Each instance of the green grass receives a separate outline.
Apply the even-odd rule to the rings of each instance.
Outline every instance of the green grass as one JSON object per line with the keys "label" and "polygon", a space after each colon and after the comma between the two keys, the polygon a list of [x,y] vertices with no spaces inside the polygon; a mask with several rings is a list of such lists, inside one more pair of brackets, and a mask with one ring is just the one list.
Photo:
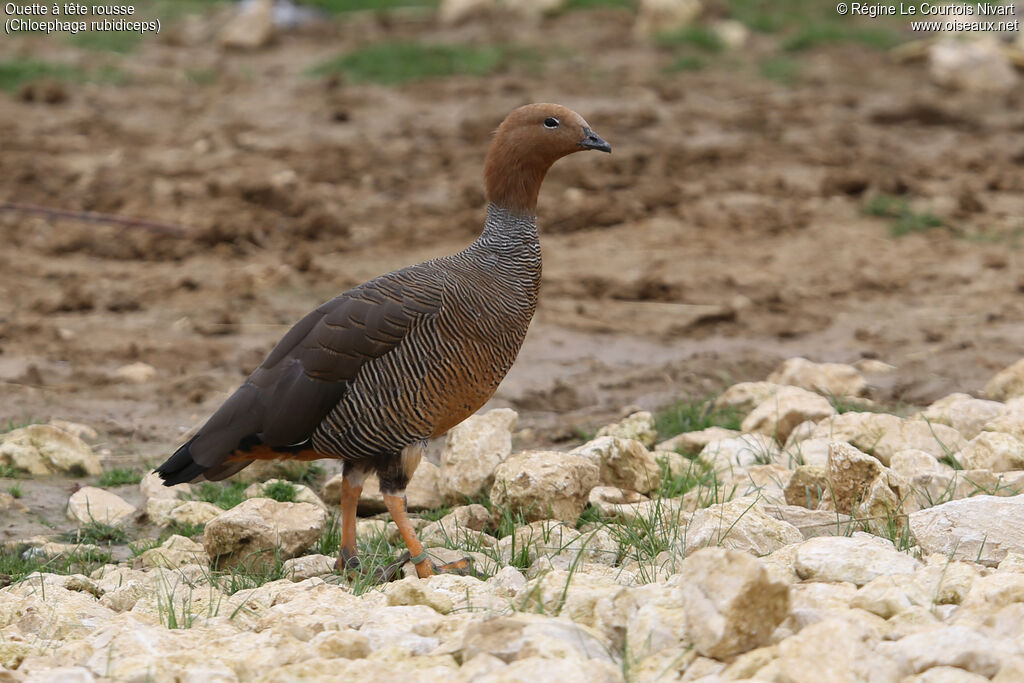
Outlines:
{"label": "green grass", "polygon": [[127,531],[120,525],[104,523],[105,522],[91,521],[74,530],[66,533],[62,536],[66,541],[71,542],[97,544],[128,544],[129,538]]}
{"label": "green grass", "polygon": [[659,35],[657,39],[658,44],[663,47],[674,47],[683,46],[692,47],[707,52],[721,52],[724,48],[724,43],[717,33],[706,27],[695,24],[676,31]]}
{"label": "green grass", "polygon": [[765,59],[759,63],[758,68],[760,75],[765,78],[787,85],[791,85],[799,81],[802,73],[802,68],[799,62],[790,58],[784,57],[775,57]]}
{"label": "green grass", "polygon": [[18,499],[22,498],[24,494],[20,484],[14,484],[8,487],[8,492],[13,498]]}
{"label": "green grass", "polygon": [[702,430],[714,426],[738,430],[742,421],[741,415],[737,411],[730,409],[721,410],[713,408],[713,398],[695,401],[688,399],[666,407],[656,412],[654,416],[656,430],[660,439],[665,439],[686,432]]}
{"label": "green grass", "polygon": [[934,228],[948,227],[942,219],[929,213],[918,213],[913,211],[906,200],[888,195],[878,194],[867,200],[863,207],[863,212],[869,216],[891,218],[890,233],[893,237],[901,237],[913,233],[926,232]]}
{"label": "green grass", "polygon": [[414,81],[459,75],[484,76],[496,71],[508,55],[506,49],[496,46],[473,46],[442,44],[426,44],[415,42],[383,42],[374,44],[324,62],[313,68],[310,73],[316,76],[342,75],[355,82],[364,83],[370,82],[391,85]]}
{"label": "green grass", "polygon": [[890,49],[901,42],[899,34],[894,30],[883,28],[873,28],[854,25],[846,21],[839,23],[811,23],[803,26],[783,41],[782,48],[788,51],[802,51],[825,45],[845,43],[856,43],[880,50]]}
{"label": "green grass", "polygon": [[81,79],[84,75],[81,69],[65,64],[44,61],[28,57],[4,60],[0,61],[0,89],[12,92],[17,90],[25,84],[42,79],[50,79],[67,81]]}
{"label": "green grass", "polygon": [[127,54],[134,51],[142,42],[145,38],[142,34],[128,31],[86,31],[70,37],[70,42],[77,47],[94,51],[111,52],[119,54]]}
{"label": "green grass", "polygon": [[137,469],[127,468],[113,468],[102,473],[98,481],[98,485],[102,487],[110,487],[128,485],[134,485],[140,483],[143,477],[143,473]]}
{"label": "green grass", "polygon": [[243,501],[246,484],[238,481],[228,482],[201,482],[193,486],[191,497],[193,499],[212,503],[223,509],[230,509]]}
{"label": "green grass", "polygon": [[418,517],[432,521],[438,521],[452,511],[452,508],[448,506],[442,506],[442,507],[430,510],[422,511],[418,513]]}
{"label": "green grass", "polygon": [[669,72],[694,71],[703,70],[706,66],[705,61],[699,57],[690,55],[685,55],[677,58],[665,69]]}
{"label": "green grass", "polygon": [[203,535],[205,528],[205,524],[199,523],[185,523],[176,521],[172,521],[169,525],[162,530],[160,536],[158,545],[163,542],[172,535],[178,535],[189,538],[193,538]]}
{"label": "green grass", "polygon": [[45,557],[30,548],[7,546],[0,546],[0,588],[6,583],[17,582],[36,572],[44,572],[62,574],[82,573],[87,575],[102,565],[110,563],[112,558],[108,553],[82,549],[68,554],[55,557]]}
{"label": "green grass", "polygon": [[185,79],[190,83],[202,86],[213,84],[220,78],[220,71],[210,68],[185,68],[184,73]]}
{"label": "green grass", "polygon": [[262,490],[264,496],[279,502],[295,502],[296,496],[298,491],[294,484],[286,481],[276,481],[265,485]]}
{"label": "green grass", "polygon": [[0,478],[17,478],[25,474],[24,472],[9,464],[0,463]]}

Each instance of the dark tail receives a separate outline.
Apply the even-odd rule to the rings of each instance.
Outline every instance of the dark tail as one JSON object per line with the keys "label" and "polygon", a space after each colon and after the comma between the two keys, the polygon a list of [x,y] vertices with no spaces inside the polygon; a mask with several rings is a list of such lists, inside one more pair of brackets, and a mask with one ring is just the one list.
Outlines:
{"label": "dark tail", "polygon": [[207,468],[194,461],[190,448],[196,437],[194,437],[178,448],[172,456],[155,470],[162,480],[165,486],[171,486],[192,481],[204,473]]}

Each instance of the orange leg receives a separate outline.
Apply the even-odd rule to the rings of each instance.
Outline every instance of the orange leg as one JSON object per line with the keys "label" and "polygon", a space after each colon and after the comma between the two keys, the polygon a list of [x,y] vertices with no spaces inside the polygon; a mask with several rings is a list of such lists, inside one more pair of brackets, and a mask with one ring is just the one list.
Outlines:
{"label": "orange leg", "polygon": [[383,499],[390,514],[407,546],[419,578],[427,578],[435,573],[421,543],[416,535],[408,518],[405,497],[384,494]]}
{"label": "orange leg", "polygon": [[347,477],[342,479],[341,496],[341,520],[342,532],[340,553],[336,566],[338,570],[358,568],[356,537],[357,506],[363,486],[352,486]]}

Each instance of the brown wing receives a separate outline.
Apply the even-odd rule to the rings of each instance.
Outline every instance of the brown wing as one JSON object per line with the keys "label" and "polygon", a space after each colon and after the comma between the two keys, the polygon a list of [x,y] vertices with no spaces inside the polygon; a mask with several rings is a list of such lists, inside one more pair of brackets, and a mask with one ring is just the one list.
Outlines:
{"label": "brown wing", "polygon": [[228,476],[245,465],[240,463],[219,467],[234,451],[260,445],[283,448],[308,441],[317,426],[344,395],[364,364],[395,349],[412,329],[426,318],[437,314],[442,304],[443,275],[429,262],[380,276],[323,304],[299,321],[282,339],[244,384],[221,406],[193,438],[157,469],[168,485],[194,479],[209,468],[208,476]]}

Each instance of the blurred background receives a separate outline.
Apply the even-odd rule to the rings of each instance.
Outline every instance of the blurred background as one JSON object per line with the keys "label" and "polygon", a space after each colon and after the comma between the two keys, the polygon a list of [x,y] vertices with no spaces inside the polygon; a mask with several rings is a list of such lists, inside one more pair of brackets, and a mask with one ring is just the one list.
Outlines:
{"label": "blurred background", "polygon": [[[703,399],[735,381],[762,379],[786,357],[870,364],[874,401],[923,405],[952,391],[978,391],[993,373],[1024,355],[1024,281],[1021,246],[1024,223],[1024,44],[1019,33],[912,32],[907,17],[839,16],[834,2],[805,0],[400,0],[312,0],[301,2],[136,1],[134,20],[160,20],[160,33],[96,32],[3,35],[0,53],[0,428],[61,419],[89,425],[105,462],[139,467],[159,462],[245,378],[295,320],[322,301],[381,272],[463,248],[482,226],[481,168],[491,133],[510,109],[535,100],[574,107],[615,147],[612,156],[577,155],[555,165],[538,205],[545,264],[541,306],[518,362],[490,405],[518,409],[521,446],[573,442],[637,405],[649,409]],[[54,211],[107,213],[129,222],[62,216]]]}

